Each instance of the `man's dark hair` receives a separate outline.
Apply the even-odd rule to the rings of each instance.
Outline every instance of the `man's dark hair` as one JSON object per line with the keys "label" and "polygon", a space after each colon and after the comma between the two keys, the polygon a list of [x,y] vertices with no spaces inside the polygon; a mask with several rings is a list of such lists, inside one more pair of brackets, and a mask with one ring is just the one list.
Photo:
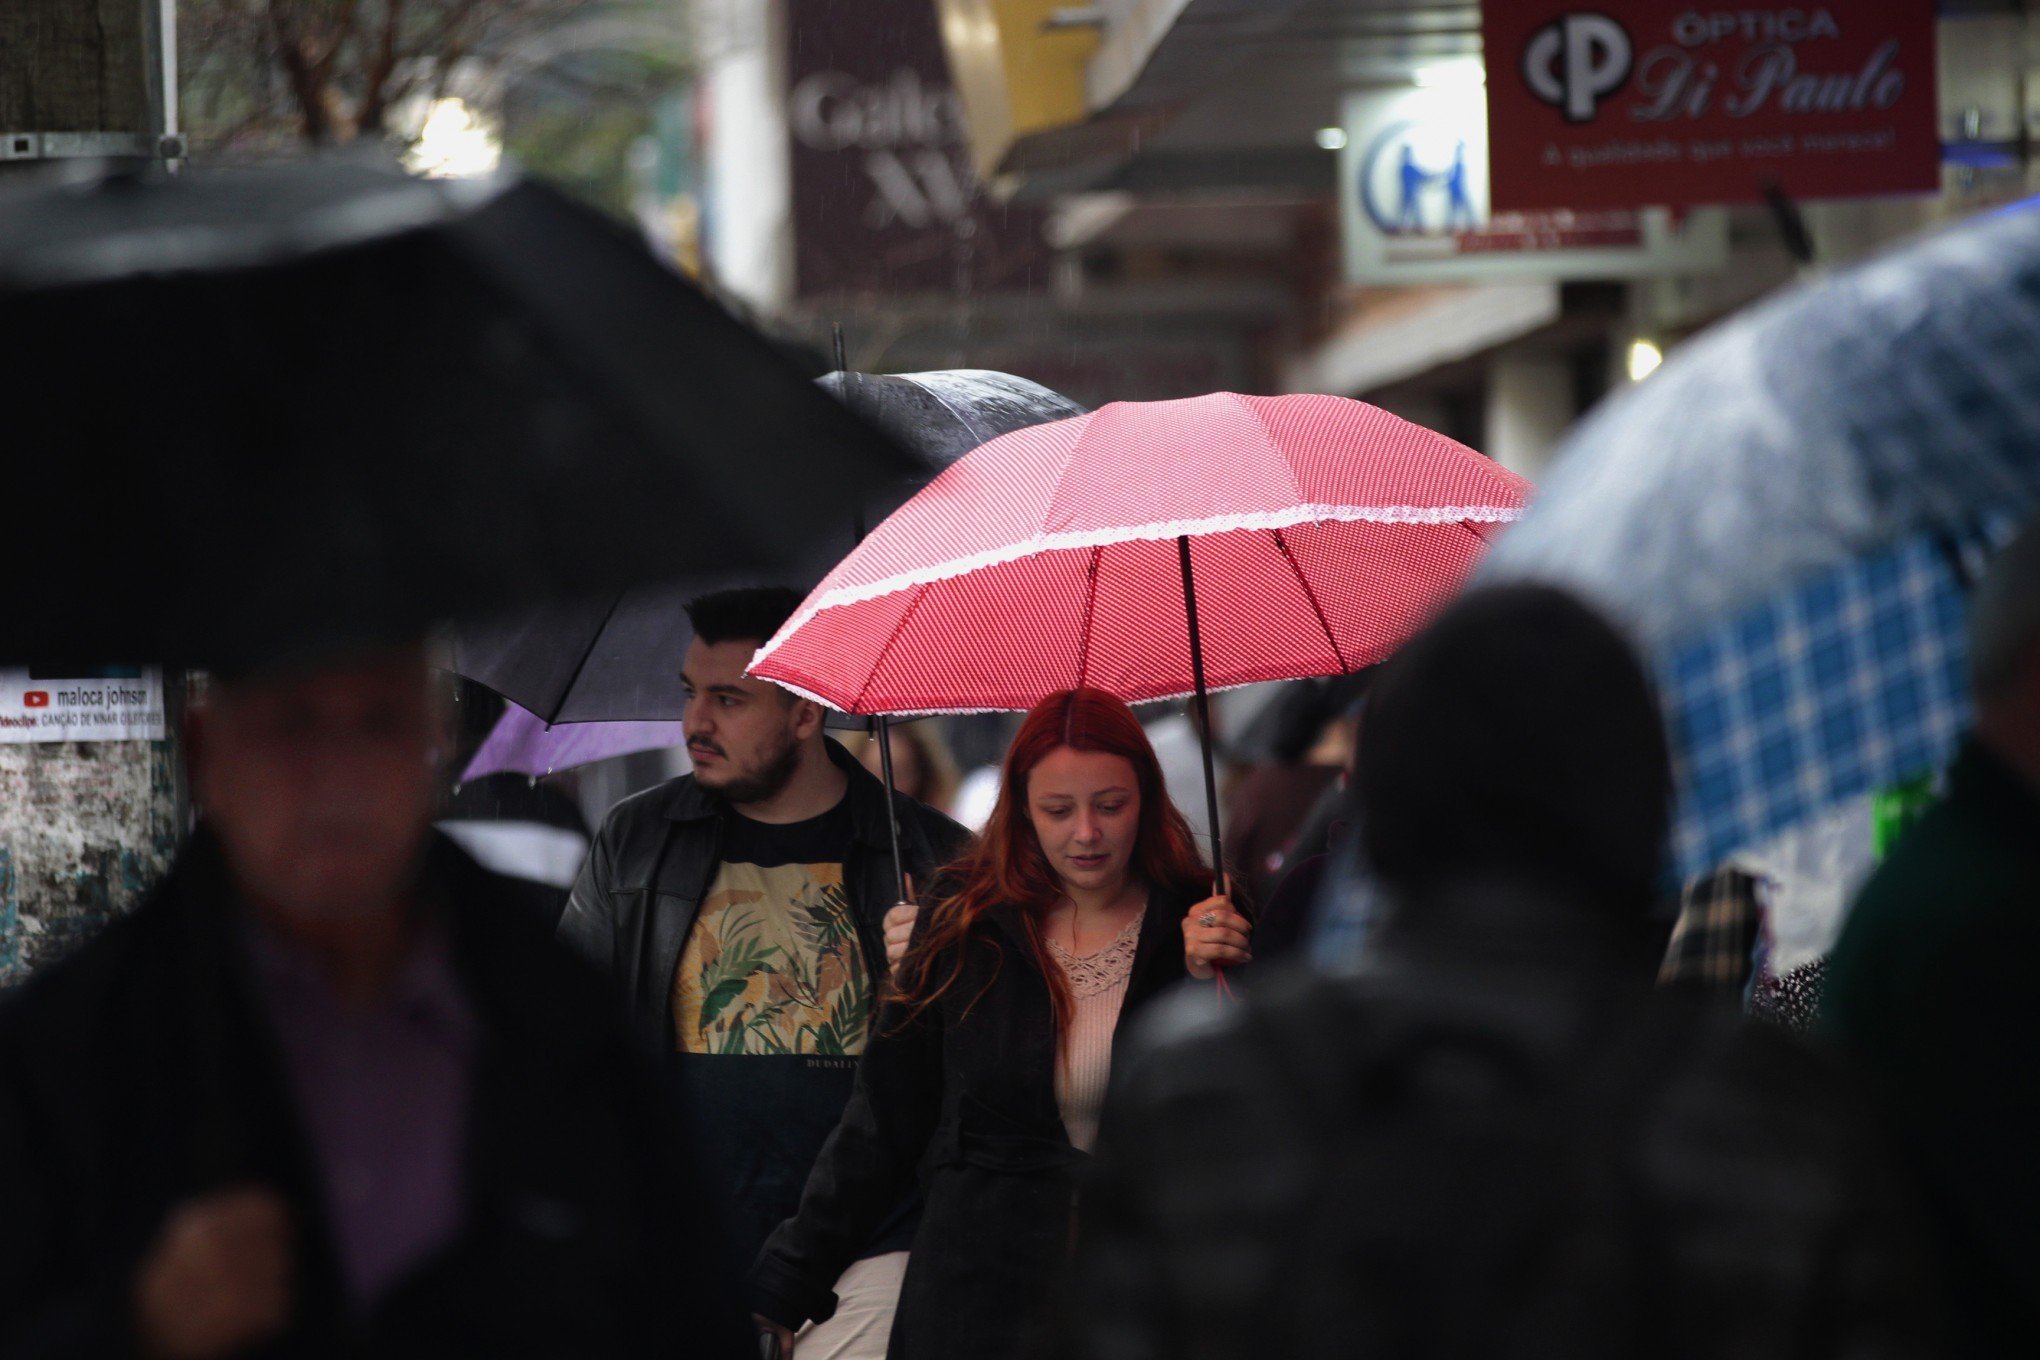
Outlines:
{"label": "man's dark hair", "polygon": [[731,641],[750,641],[761,644],[773,637],[799,607],[803,596],[787,587],[765,586],[730,589],[697,597],[685,607],[695,635],[702,642],[713,645]]}
{"label": "man's dark hair", "polygon": [[1595,612],[1563,592],[1538,585],[1478,589],[1453,606],[1386,666],[1369,696],[1356,769],[1366,855],[1386,886],[1419,896],[1459,879],[1514,881],[1616,911],[1648,910],[1657,894],[1670,813],[1670,758],[1659,709],[1648,679],[1626,640]]}

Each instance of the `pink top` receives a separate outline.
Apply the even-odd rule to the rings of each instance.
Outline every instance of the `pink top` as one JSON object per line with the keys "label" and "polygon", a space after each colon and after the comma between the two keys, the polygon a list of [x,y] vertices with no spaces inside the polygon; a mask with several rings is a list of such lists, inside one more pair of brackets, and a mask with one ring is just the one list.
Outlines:
{"label": "pink top", "polygon": [[1066,974],[1074,1003],[1074,1014],[1060,1046],[1056,1079],[1056,1094],[1063,1123],[1073,1146],[1088,1152],[1094,1143],[1109,1076],[1113,1035],[1126,992],[1145,913],[1144,907],[1111,943],[1094,953],[1080,958],[1050,939],[1050,952]]}

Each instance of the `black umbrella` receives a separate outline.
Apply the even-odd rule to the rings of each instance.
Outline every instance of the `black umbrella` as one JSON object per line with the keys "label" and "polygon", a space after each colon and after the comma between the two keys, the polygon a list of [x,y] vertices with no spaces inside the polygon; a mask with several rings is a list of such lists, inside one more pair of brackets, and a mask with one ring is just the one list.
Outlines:
{"label": "black umbrella", "polygon": [[[686,702],[679,681],[680,661],[691,639],[683,603],[713,583],[701,579],[682,586],[640,589],[593,601],[532,610],[460,628],[452,638],[449,668],[502,694],[550,723],[607,720],[672,720],[681,717]],[[984,369],[883,376],[837,372],[816,381],[922,460],[916,470],[853,501],[874,524],[957,457],[1000,433],[1081,413],[1084,408],[1030,380]],[[835,541],[846,551],[861,525],[838,508]],[[779,581],[805,590],[823,573],[783,574]],[[863,730],[867,718],[834,718],[831,724]]]}
{"label": "black umbrella", "polygon": [[693,636],[683,607],[701,586],[691,583],[633,589],[601,600],[564,602],[461,625],[449,636],[446,667],[497,692],[549,723],[619,720],[677,721],[684,715],[685,697],[680,681],[681,661]]}
{"label": "black umbrella", "polygon": [[517,180],[419,181],[377,164],[313,162],[162,177],[39,178],[0,187],[0,367],[10,387],[6,500],[17,510],[0,549],[10,595],[0,649],[12,657],[137,658],[230,665],[336,643],[411,634],[444,617],[574,593],[605,597],[634,582],[715,574],[811,579],[854,541],[844,511],[912,474],[920,464],[802,380],[767,344],[651,256],[627,229],[542,187]]}
{"label": "black umbrella", "polygon": [[1084,414],[1087,409],[1045,386],[1011,374],[991,370],[961,369],[890,375],[836,371],[816,381],[856,413],[923,457],[936,472],[990,439],[1021,428]]}
{"label": "black umbrella", "polygon": [[[551,724],[599,721],[679,721],[687,703],[680,679],[681,662],[693,636],[684,608],[692,597],[713,584],[697,583],[640,587],[601,601],[565,601],[463,625],[449,631],[443,662],[446,669],[488,687]],[[870,718],[830,712],[827,725],[841,730],[868,731]]]}

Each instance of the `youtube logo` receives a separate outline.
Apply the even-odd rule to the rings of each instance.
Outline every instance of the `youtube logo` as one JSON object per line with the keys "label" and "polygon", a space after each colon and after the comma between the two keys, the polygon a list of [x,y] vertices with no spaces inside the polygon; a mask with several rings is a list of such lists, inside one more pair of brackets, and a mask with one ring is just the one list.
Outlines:
{"label": "youtube logo", "polygon": [[45,691],[26,691],[23,696],[23,708],[48,708],[50,700],[49,693]]}

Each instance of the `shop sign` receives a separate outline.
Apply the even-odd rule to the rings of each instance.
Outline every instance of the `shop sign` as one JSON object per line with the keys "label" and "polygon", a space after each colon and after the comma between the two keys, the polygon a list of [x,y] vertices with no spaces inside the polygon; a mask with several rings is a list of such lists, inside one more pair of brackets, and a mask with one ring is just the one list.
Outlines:
{"label": "shop sign", "polygon": [[1715,269],[1726,259],[1726,223],[1719,213],[1690,214],[1678,221],[1666,210],[1494,212],[1489,201],[1490,158],[1484,100],[1477,84],[1356,93],[1347,97],[1340,179],[1342,217],[1348,278],[1359,283],[1469,282],[1532,279],[1622,278]]}
{"label": "shop sign", "polygon": [[1655,0],[1514,0],[1483,6],[1496,208],[1598,210],[1761,201],[1772,184],[1796,200],[1932,192],[1940,187],[1934,0],[1857,0],[1826,5],[1701,5]]}
{"label": "shop sign", "polygon": [[1048,260],[1040,210],[1002,205],[983,193],[972,167],[963,112],[950,77],[933,6],[925,0],[790,0],[786,118],[790,137],[796,290],[802,297],[931,293],[967,296],[1040,285]]}
{"label": "shop sign", "polygon": [[77,666],[54,669],[0,668],[0,744],[71,741],[162,740],[165,736],[165,711],[160,668],[127,667],[99,668],[80,675]]}

